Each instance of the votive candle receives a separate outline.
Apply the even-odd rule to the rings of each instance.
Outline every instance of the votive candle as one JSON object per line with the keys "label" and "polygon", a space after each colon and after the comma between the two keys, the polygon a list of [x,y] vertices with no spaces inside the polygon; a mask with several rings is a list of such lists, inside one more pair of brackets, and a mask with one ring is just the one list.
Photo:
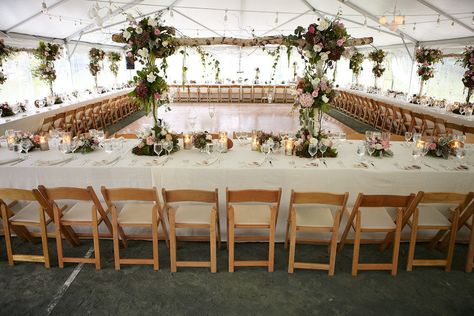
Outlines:
{"label": "votive candle", "polygon": [[188,134],[184,134],[183,137],[183,146],[185,150],[188,150],[192,148],[191,136]]}

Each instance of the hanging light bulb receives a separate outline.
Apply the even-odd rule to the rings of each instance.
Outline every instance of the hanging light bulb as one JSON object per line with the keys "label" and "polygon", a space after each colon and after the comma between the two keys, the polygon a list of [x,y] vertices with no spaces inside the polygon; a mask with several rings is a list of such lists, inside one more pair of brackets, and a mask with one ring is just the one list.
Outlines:
{"label": "hanging light bulb", "polygon": [[227,16],[228,10],[227,9],[225,10],[224,21],[227,22],[228,20],[228,14]]}
{"label": "hanging light bulb", "polygon": [[46,4],[43,0],[42,4],[42,8],[41,11],[44,15],[45,14],[48,12],[48,9]]}
{"label": "hanging light bulb", "polygon": [[278,12],[276,12],[276,16],[274,22],[276,24],[278,24],[278,20],[279,22],[278,17]]}
{"label": "hanging light bulb", "polygon": [[438,13],[437,22],[437,26],[439,26],[440,22],[440,16]]}
{"label": "hanging light bulb", "polygon": [[384,15],[379,18],[379,23],[382,24],[382,25],[387,23],[387,17]]}
{"label": "hanging light bulb", "polygon": [[395,15],[392,23],[396,23],[398,25],[402,25],[404,22],[404,17],[400,15],[396,15],[396,17]]}
{"label": "hanging light bulb", "polygon": [[397,30],[398,26],[398,25],[394,19],[390,24],[389,27],[390,30],[394,32]]}
{"label": "hanging light bulb", "polygon": [[416,31],[416,21],[413,26],[413,31]]}
{"label": "hanging light bulb", "polygon": [[170,17],[174,17],[173,9],[171,8],[167,9],[169,10]]}
{"label": "hanging light bulb", "polygon": [[454,19],[451,23],[451,25],[453,28],[455,24]]}
{"label": "hanging light bulb", "polygon": [[365,15],[364,20],[364,22],[363,25],[365,29],[367,26],[367,18]]}

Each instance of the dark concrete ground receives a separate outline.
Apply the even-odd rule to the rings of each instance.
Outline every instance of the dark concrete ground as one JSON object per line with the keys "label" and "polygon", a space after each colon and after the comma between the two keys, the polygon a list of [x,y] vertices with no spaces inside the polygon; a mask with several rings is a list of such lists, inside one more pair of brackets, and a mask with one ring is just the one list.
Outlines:
{"label": "dark concrete ground", "polygon": [[[401,246],[399,276],[393,277],[386,271],[363,271],[356,277],[351,277],[352,246],[348,246],[338,253],[335,276],[330,279],[325,271],[305,270],[296,270],[294,274],[287,274],[287,251],[281,243],[276,246],[275,273],[268,273],[265,268],[237,268],[235,273],[227,273],[227,252],[224,245],[218,253],[218,273],[212,274],[206,268],[180,268],[176,274],[170,274],[168,252],[164,243],[160,242],[160,271],[154,272],[151,266],[123,266],[121,271],[114,271],[112,241],[101,239],[102,270],[96,272],[93,265],[85,265],[51,311],[51,315],[147,315],[151,314],[170,315],[408,315],[474,315],[474,275],[465,273],[464,266],[467,247],[461,244],[456,247],[453,271],[448,273],[436,267],[418,268],[409,273],[405,270],[407,250],[407,244]],[[0,315],[48,315],[48,308],[54,305],[54,299],[77,265],[68,263],[63,270],[57,267],[54,239],[49,242],[53,267],[49,270],[36,263],[17,263],[13,268],[7,265],[3,238],[0,239]],[[178,259],[208,259],[208,243],[179,243]],[[236,255],[239,259],[264,259],[266,255],[266,244],[237,244]],[[323,246],[297,245],[297,260],[327,260],[327,248]],[[135,241],[122,254],[130,256],[151,257],[151,242]],[[390,258],[390,252],[380,254],[375,246],[365,245],[362,249],[361,260],[379,261]],[[66,248],[66,255],[84,256],[93,243],[87,239],[79,248]],[[15,239],[14,248],[19,252],[39,251],[39,245],[33,246]],[[417,250],[417,256],[439,256],[443,253],[420,246]]]}

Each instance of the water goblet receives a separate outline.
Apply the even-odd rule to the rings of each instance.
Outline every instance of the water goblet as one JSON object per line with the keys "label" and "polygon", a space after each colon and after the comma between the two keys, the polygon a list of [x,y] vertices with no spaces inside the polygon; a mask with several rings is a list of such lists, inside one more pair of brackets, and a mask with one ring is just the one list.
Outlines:
{"label": "water goblet", "polygon": [[367,141],[369,141],[373,138],[374,134],[373,131],[365,131],[365,137]]}
{"label": "water goblet", "polygon": [[367,154],[368,152],[369,156],[372,156],[373,155],[375,151],[375,147],[368,145],[366,149],[367,149]]}
{"label": "water goblet", "polygon": [[214,144],[212,143],[207,143],[206,146],[205,150],[206,152],[209,156],[212,155],[212,154],[214,150]]}
{"label": "water goblet", "polygon": [[327,145],[325,144],[321,141],[318,144],[319,150],[322,154],[321,157],[323,158],[325,153],[327,149]]}
{"label": "water goblet", "polygon": [[314,157],[316,154],[318,150],[318,146],[317,143],[310,143],[308,149],[308,151],[310,155],[313,160],[315,159]]}
{"label": "water goblet", "polygon": [[455,152],[456,156],[459,166],[461,166],[462,160],[465,158],[466,154],[466,150],[464,148],[460,147],[458,148],[457,148]]}
{"label": "water goblet", "polygon": [[171,141],[165,141],[164,144],[164,148],[167,152],[167,155],[170,155],[171,150],[172,152],[173,146],[173,142]]}
{"label": "water goblet", "polygon": [[356,152],[359,157],[359,161],[362,162],[366,151],[366,147],[365,144],[359,144],[357,147],[357,152]]}
{"label": "water goblet", "polygon": [[154,143],[153,147],[154,151],[158,157],[159,155],[160,157],[161,152],[162,154],[163,148],[163,143],[161,142],[157,142],[155,143]]}
{"label": "water goblet", "polygon": [[415,147],[412,151],[412,156],[414,164],[417,164],[417,161],[420,156],[421,156],[421,152],[420,148]]}
{"label": "water goblet", "polygon": [[27,159],[28,157],[28,153],[31,147],[31,141],[28,139],[23,139],[20,143],[21,151],[19,152],[23,154],[23,159]]}
{"label": "water goblet", "polygon": [[412,133],[410,132],[405,132],[404,137],[405,137],[406,147],[410,146],[409,145],[409,141],[410,141],[412,137]]}
{"label": "water goblet", "polygon": [[412,138],[414,143],[416,144],[418,140],[420,140],[422,136],[422,134],[420,133],[413,133],[413,134]]}
{"label": "water goblet", "polygon": [[70,144],[66,142],[61,142],[58,146],[59,151],[63,154],[63,159],[66,159],[66,155],[70,150]]}
{"label": "water goblet", "polygon": [[271,145],[267,142],[266,141],[263,145],[262,143],[261,150],[263,154],[264,152],[265,158],[264,160],[266,161],[269,153],[270,153],[271,149]]}

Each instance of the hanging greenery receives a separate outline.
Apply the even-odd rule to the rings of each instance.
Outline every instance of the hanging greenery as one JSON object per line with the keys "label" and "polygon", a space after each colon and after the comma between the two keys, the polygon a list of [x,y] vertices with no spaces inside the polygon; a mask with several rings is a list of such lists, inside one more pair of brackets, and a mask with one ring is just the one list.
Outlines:
{"label": "hanging greenery", "polygon": [[356,77],[360,75],[360,74],[363,69],[362,64],[365,58],[364,54],[356,50],[355,50],[350,59],[349,66],[353,73]]}
{"label": "hanging greenery", "polygon": [[179,51],[179,52],[182,56],[183,54],[183,61],[181,71],[182,69],[182,83],[184,84],[186,81],[186,74],[188,70],[187,66],[186,65],[186,58],[188,55],[188,54],[185,48],[184,48]]}
{"label": "hanging greenery", "polygon": [[255,79],[254,83],[257,84],[259,83],[260,75],[260,71],[259,67],[256,67],[255,70]]}
{"label": "hanging greenery", "polygon": [[0,85],[2,85],[7,79],[7,78],[3,71],[3,63],[12,53],[12,52],[4,43],[3,39],[0,39]]}
{"label": "hanging greenery", "polygon": [[474,90],[474,46],[469,46],[471,47],[466,47],[462,55],[462,59],[460,61],[465,70],[462,81],[464,85],[467,89],[468,91],[467,92],[466,103],[470,104],[469,103]]}
{"label": "hanging greenery", "polygon": [[106,54],[103,50],[95,48],[91,48],[89,52],[90,61],[89,66],[90,73],[91,73],[94,78],[95,82],[95,87],[97,88],[98,86],[97,77],[102,68],[101,67],[100,62],[104,60]]}
{"label": "hanging greenery", "polygon": [[196,52],[200,55],[201,63],[204,69],[203,78],[206,68],[209,66],[211,66],[214,73],[214,78],[217,83],[220,79],[219,80],[220,72],[220,63],[211,53],[207,52],[199,46],[195,47]]}
{"label": "hanging greenery", "polygon": [[374,62],[375,63],[372,69],[372,71],[375,77],[378,78],[382,76],[385,70],[385,68],[381,65],[384,61],[386,55],[385,51],[384,51],[380,49],[376,49],[375,51],[370,52],[368,56],[370,60]]}
{"label": "hanging greenery", "polygon": [[109,52],[107,55],[110,64],[109,68],[114,75],[115,78],[117,78],[119,67],[118,63],[120,62],[122,57],[120,53],[114,52]]}
{"label": "hanging greenery", "polygon": [[53,83],[56,79],[56,71],[54,65],[54,61],[60,58],[61,50],[61,46],[57,44],[47,43],[40,41],[37,49],[33,51],[34,57],[39,60],[39,65],[33,69],[33,73],[34,77],[38,78],[42,81],[47,82],[49,86],[51,95],[53,95]]}
{"label": "hanging greenery", "polygon": [[281,55],[281,51],[280,51],[282,46],[278,46],[275,50],[269,50],[268,48],[264,47],[262,47],[262,50],[272,57],[273,57],[273,60],[272,69],[270,81],[273,82],[275,78],[277,65],[278,65]]}

